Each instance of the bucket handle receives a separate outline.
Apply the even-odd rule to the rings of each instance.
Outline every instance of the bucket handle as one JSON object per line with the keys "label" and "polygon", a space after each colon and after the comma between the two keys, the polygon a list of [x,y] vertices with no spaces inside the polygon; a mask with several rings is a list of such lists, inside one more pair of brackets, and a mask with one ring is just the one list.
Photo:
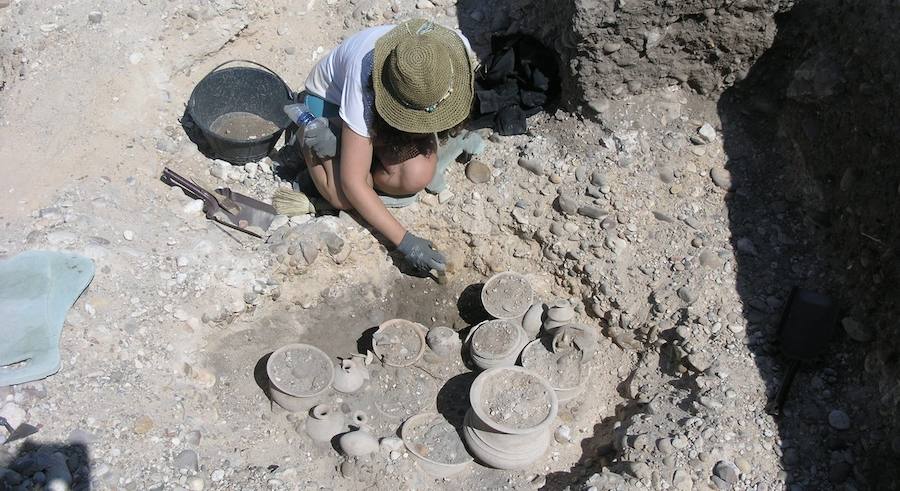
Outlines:
{"label": "bucket handle", "polygon": [[232,59],[224,62],[214,68],[201,79],[201,82],[225,65],[236,62],[241,62],[255,65],[265,70],[275,76],[281,83],[285,89],[289,100],[293,100],[294,94],[284,80],[275,72],[269,68],[257,62],[244,59]]}

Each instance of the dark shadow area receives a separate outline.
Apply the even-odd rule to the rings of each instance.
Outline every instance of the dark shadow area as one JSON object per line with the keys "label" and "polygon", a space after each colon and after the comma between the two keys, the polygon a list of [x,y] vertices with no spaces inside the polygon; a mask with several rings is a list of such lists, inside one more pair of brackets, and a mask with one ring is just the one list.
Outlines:
{"label": "dark shadow area", "polygon": [[470,372],[454,376],[448,380],[439,390],[436,399],[436,407],[438,412],[451,424],[456,428],[461,431],[465,415],[469,407],[469,390],[478,373]]}
{"label": "dark shadow area", "polygon": [[257,385],[264,393],[267,398],[271,399],[268,374],[267,373],[267,363],[273,352],[269,352],[258,360],[258,361],[254,367],[253,374],[254,379]]}
{"label": "dark shadow area", "polygon": [[793,9],[776,17],[777,33],[773,46],[755,63],[746,78],[723,94],[718,107],[733,190],[727,196],[730,229],[737,265],[737,288],[742,300],[745,340],[767,385],[767,396],[772,398],[790,363],[779,351],[777,325],[792,287],[796,286],[832,295],[845,325],[838,337],[826,347],[823,355],[800,369],[778,420],[785,480],[789,489],[897,489],[899,446],[897,398],[883,395],[899,391],[896,326],[899,167],[896,161],[896,145],[899,140],[897,91],[900,12],[895,1],[799,1]]}
{"label": "dark shadow area", "polygon": [[546,477],[546,484],[539,488],[543,491],[560,491],[577,488],[572,486],[579,486],[583,484],[583,476],[587,475],[609,466],[616,454],[615,448],[613,444],[614,432],[613,434],[614,424],[620,420],[618,416],[605,418],[594,425],[592,435],[581,440],[579,444],[581,448],[581,456],[569,471],[549,473]]}
{"label": "dark shadow area", "polygon": [[[86,443],[38,443],[27,439],[18,449],[15,454],[0,452],[0,489],[7,490],[56,489],[69,489],[73,491],[86,491],[94,488],[91,482],[92,477],[90,457]],[[66,486],[59,484],[64,482]]]}
{"label": "dark shadow area", "polygon": [[484,284],[478,283],[466,287],[459,296],[456,305],[461,319],[471,327],[483,321],[492,318],[485,310],[481,301],[481,294]]}
{"label": "dark shadow area", "polygon": [[374,326],[370,328],[365,330],[360,336],[357,341],[357,352],[364,355],[368,351],[373,349],[373,341],[372,337],[374,333],[378,330],[378,326]]}

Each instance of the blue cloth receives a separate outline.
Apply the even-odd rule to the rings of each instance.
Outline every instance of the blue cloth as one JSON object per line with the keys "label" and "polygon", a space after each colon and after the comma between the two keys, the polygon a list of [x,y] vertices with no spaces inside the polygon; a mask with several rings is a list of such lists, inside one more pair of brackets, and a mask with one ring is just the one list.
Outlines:
{"label": "blue cloth", "polygon": [[94,264],[90,259],[70,253],[46,251],[28,251],[0,262],[0,354],[0,386],[19,384],[44,378],[57,372],[60,367],[59,339],[67,312],[92,280],[94,273]]}
{"label": "blue cloth", "polygon": [[312,94],[306,93],[305,96],[305,102],[312,114],[317,117],[322,117],[331,118],[339,116],[339,106]]}

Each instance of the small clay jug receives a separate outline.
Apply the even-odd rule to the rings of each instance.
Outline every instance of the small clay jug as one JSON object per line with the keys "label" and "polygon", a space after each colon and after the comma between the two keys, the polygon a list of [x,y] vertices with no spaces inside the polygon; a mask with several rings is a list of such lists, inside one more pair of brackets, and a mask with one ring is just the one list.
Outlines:
{"label": "small clay jug", "polygon": [[438,326],[430,329],[426,336],[426,341],[428,345],[435,354],[442,358],[448,358],[455,355],[458,356],[461,349],[461,341],[458,334],[453,329],[443,326]]}
{"label": "small clay jug", "polygon": [[331,441],[333,437],[342,432],[346,427],[344,416],[341,412],[335,410],[332,406],[325,404],[321,404],[312,408],[306,422],[306,432],[315,442],[327,442]]}
{"label": "small clay jug", "polygon": [[355,411],[352,416],[352,421],[351,425],[356,427],[356,430],[346,433],[339,438],[339,445],[342,452],[346,455],[354,457],[361,457],[373,453],[379,449],[379,440],[371,434],[367,424],[368,418],[364,412],[360,411]]}
{"label": "small clay jug", "polygon": [[344,393],[352,393],[358,391],[365,383],[369,378],[368,368],[365,365],[364,358],[360,356],[353,356],[349,358],[341,359],[339,366],[335,367],[334,372],[334,379],[332,385],[335,390]]}

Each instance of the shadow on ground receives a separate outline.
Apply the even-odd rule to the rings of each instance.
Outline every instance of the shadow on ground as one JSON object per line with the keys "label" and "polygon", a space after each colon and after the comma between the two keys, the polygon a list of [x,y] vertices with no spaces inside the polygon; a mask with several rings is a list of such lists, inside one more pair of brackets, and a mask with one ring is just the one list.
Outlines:
{"label": "shadow on ground", "polygon": [[[881,366],[865,357],[876,348],[865,337],[889,338],[890,332],[873,332],[881,317],[889,318],[892,307],[885,292],[896,291],[896,267],[891,264],[897,242],[898,169],[893,148],[900,139],[897,122],[897,57],[880,51],[887,46],[900,47],[896,30],[900,17],[893,1],[832,1],[802,2],[776,18],[778,33],[772,47],[756,62],[745,79],[724,93],[718,105],[727,162],[734,188],[727,198],[732,242],[737,260],[737,285],[746,322],[746,338],[771,397],[777,388],[787,366],[775,342],[777,321],[793,285],[830,294],[846,316],[863,324],[852,337],[841,332],[817,362],[804,365],[789,394],[779,426],[784,477],[789,489],[828,489],[850,485],[860,489],[896,489],[896,456],[890,452],[890,437],[896,429],[896,397],[888,402],[893,414],[880,414],[875,402],[879,396],[879,377],[894,379],[888,385],[896,390],[896,363]],[[834,423],[837,410],[849,415],[849,429]],[[896,357],[896,343],[890,342],[886,351]]]}
{"label": "shadow on ground", "polygon": [[14,455],[0,452],[0,489],[7,490],[56,489],[70,489],[74,491],[85,491],[93,488],[92,483],[91,463],[87,446],[82,443],[38,443],[27,439]]}

